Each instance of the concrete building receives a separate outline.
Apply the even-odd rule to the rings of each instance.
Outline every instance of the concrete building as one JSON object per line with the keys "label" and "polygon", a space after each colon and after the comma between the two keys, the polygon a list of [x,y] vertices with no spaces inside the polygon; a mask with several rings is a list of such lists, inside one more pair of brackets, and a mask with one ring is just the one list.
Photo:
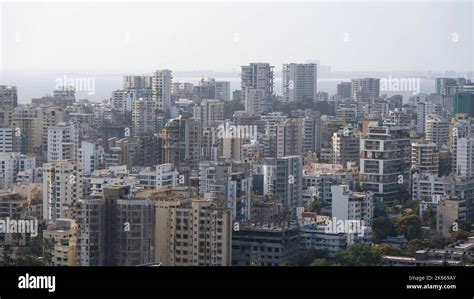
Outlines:
{"label": "concrete building", "polygon": [[435,143],[424,140],[419,140],[412,143],[411,146],[412,150],[411,155],[411,168],[416,169],[419,173],[423,173],[438,174],[439,170],[439,153],[437,147]]}
{"label": "concrete building", "polygon": [[287,119],[276,125],[276,151],[277,157],[281,157],[297,155],[303,155],[303,118],[291,118]]}
{"label": "concrete building", "polygon": [[179,183],[179,174],[174,168],[173,164],[162,164],[152,168],[147,168],[139,172],[138,175],[139,184],[146,190],[153,189],[171,189],[177,187]]}
{"label": "concrete building", "polygon": [[216,127],[220,123],[224,121],[224,102],[219,100],[211,99],[203,99],[199,106],[195,106],[194,111],[194,118],[200,120],[202,128]]}
{"label": "concrete building", "polygon": [[468,92],[458,92],[454,95],[453,102],[453,114],[465,113],[466,114],[472,117],[474,116],[474,93]]}
{"label": "concrete building", "polygon": [[459,176],[470,178],[474,176],[474,138],[458,138],[456,148],[456,175]]}
{"label": "concrete building", "polygon": [[301,227],[299,233],[300,245],[300,250],[316,250],[327,251],[329,257],[334,257],[341,251],[347,249],[347,236],[345,233],[331,232],[327,232],[324,226],[310,225],[306,225]]}
{"label": "concrete building", "polygon": [[0,85],[0,107],[5,107],[14,108],[18,106],[18,99],[17,90],[16,86],[4,85]]}
{"label": "concrete building", "polygon": [[277,226],[262,226],[252,225],[250,226],[240,226],[239,230],[233,232],[232,239],[232,266],[278,266],[285,261],[294,262],[297,256],[299,248],[298,226],[285,227]]}
{"label": "concrete building", "polygon": [[[274,76],[273,71],[273,67],[268,63],[251,63],[247,66],[241,66],[241,90],[243,94],[251,93],[253,98],[257,99],[258,98],[261,103],[260,108],[262,112],[268,112],[272,110],[272,103],[274,95],[273,90],[273,80]],[[250,91],[246,92],[248,88]]]}
{"label": "concrete building", "polygon": [[317,112],[312,115],[306,116],[303,120],[303,153],[314,152],[319,153],[321,149],[321,119],[320,114],[321,113]]}
{"label": "concrete building", "polygon": [[231,232],[232,228],[230,210],[221,208],[206,200],[189,198],[187,193],[177,189],[164,192],[157,192],[149,197],[154,199],[155,211],[155,261],[167,266],[229,266],[231,262]]}
{"label": "concrete building", "polygon": [[288,208],[293,216],[295,216],[296,208],[302,206],[302,172],[303,168],[301,156],[286,156],[288,157],[276,158],[276,175],[274,191],[275,196],[279,197],[284,206]]}
{"label": "concrete building", "polygon": [[59,123],[58,126],[48,128],[48,132],[47,161],[52,162],[63,160],[77,161],[78,156],[79,142],[79,132],[75,125],[68,125],[65,123]]}
{"label": "concrete building", "polygon": [[449,132],[449,122],[444,119],[438,115],[427,115],[425,123],[425,140],[433,142],[439,147],[445,144],[447,144]]}
{"label": "concrete building", "polygon": [[0,153],[0,189],[10,189],[17,180],[17,176],[19,172],[28,171],[33,171],[36,166],[36,160],[34,157],[23,155],[19,153]]}
{"label": "concrete building", "polygon": [[350,99],[352,95],[352,83],[350,82],[342,82],[337,85],[337,91],[336,96],[338,101],[339,100]]}
{"label": "concrete building", "polygon": [[80,200],[78,204],[78,210],[75,217],[78,225],[78,231],[79,231],[77,244],[78,264],[80,266],[105,266],[106,256],[106,225],[105,202],[101,196],[99,199]]}
{"label": "concrete building", "polygon": [[359,144],[360,136],[355,132],[349,128],[345,128],[333,133],[332,140],[332,151],[333,155],[332,162],[335,164],[340,164],[347,168],[348,162],[359,163],[359,155],[360,146]]}
{"label": "concrete building", "polygon": [[437,174],[429,173],[424,173],[414,173],[412,176],[412,199],[419,200],[423,202],[432,202],[433,198],[438,197],[444,195],[444,183],[443,179],[439,178]]}
{"label": "concrete building", "polygon": [[0,128],[0,153],[6,153],[13,152],[14,150],[18,151],[19,150],[18,145],[15,139],[15,130],[12,128]]}
{"label": "concrete building", "polygon": [[348,185],[334,185],[331,187],[332,197],[332,217],[341,220],[353,220],[364,221],[366,226],[371,227],[374,210],[373,194],[365,192],[355,192],[350,190]]}
{"label": "concrete building", "polygon": [[351,79],[351,98],[360,101],[375,101],[379,97],[380,89],[380,79],[370,78],[363,78],[359,79]]}
{"label": "concrete building", "polygon": [[145,76],[139,75],[137,76],[123,76],[123,88],[124,90],[137,89],[151,89],[152,87],[152,76]]}
{"label": "concrete building", "polygon": [[149,134],[156,132],[156,109],[158,109],[157,102],[149,97],[144,98],[140,97],[141,98],[131,99],[132,113],[132,127],[133,135],[137,136]]}
{"label": "concrete building", "polygon": [[157,70],[153,72],[152,81],[152,90],[153,100],[156,104],[156,108],[164,111],[168,111],[170,109],[171,99],[172,71],[167,69],[163,70]]}
{"label": "concrete building", "polygon": [[449,145],[451,156],[451,165],[452,171],[456,174],[458,173],[457,168],[457,152],[458,152],[457,148],[458,140],[462,138],[474,138],[474,122],[472,118],[465,114],[458,114],[451,118],[451,121],[449,137]]}
{"label": "concrete building", "polygon": [[40,128],[38,125],[38,109],[30,107],[19,107],[14,110],[12,116],[12,126],[15,130],[15,133],[19,131],[19,135],[20,152],[24,154],[35,154],[40,146],[41,140]]}
{"label": "concrete building", "polygon": [[310,100],[316,103],[317,97],[317,65],[313,63],[302,64],[294,63],[284,64],[282,72],[282,84],[283,100],[287,102]]}
{"label": "concrete building", "polygon": [[73,219],[73,207],[79,199],[81,199],[83,194],[82,177],[82,171],[79,165],[73,162],[63,160],[50,163],[43,164],[43,219],[50,220],[55,220],[59,218]]}
{"label": "concrete building", "polygon": [[212,99],[217,99],[223,101],[229,101],[230,99],[230,82],[228,81],[216,81],[216,79],[212,78],[208,78],[208,80],[204,80],[199,81],[199,86],[210,87],[212,87],[213,94]]}
{"label": "concrete building", "polygon": [[94,171],[105,165],[105,161],[104,158],[105,152],[102,146],[96,143],[91,142],[83,140],[81,143],[81,146],[78,152],[78,162],[81,164],[84,176],[88,176]]}
{"label": "concrete building", "polygon": [[70,219],[57,219],[43,231],[43,238],[52,243],[51,258],[51,264],[48,266],[77,266],[77,241],[78,227],[75,221]]}
{"label": "concrete building", "polygon": [[393,126],[368,126],[361,139],[360,144],[361,154],[360,165],[361,187],[365,190],[375,192],[375,200],[377,204],[393,204],[396,200],[400,198],[400,193],[408,190],[409,181],[408,176],[410,166],[411,148],[411,144],[409,136],[409,131],[407,127]]}
{"label": "concrete building", "polygon": [[180,173],[193,169],[198,170],[201,154],[201,130],[200,121],[196,119],[186,117],[181,115],[176,118],[169,120],[162,131],[163,145],[163,162],[173,164]]}
{"label": "concrete building", "polygon": [[462,199],[447,196],[442,199],[439,203],[437,207],[437,231],[445,237],[449,238],[454,230],[462,224],[466,222],[466,201]]}

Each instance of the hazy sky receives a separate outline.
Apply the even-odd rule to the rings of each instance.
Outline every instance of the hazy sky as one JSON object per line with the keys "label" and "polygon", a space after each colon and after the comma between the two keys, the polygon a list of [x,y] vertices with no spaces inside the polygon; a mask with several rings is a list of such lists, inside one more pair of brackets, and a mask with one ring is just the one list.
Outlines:
{"label": "hazy sky", "polygon": [[92,1],[85,3],[34,2],[3,3],[1,13],[1,72],[77,72],[106,73],[149,72],[154,69],[169,68],[175,71],[198,70],[239,71],[239,67],[250,62],[270,62],[279,69],[285,62],[302,62],[317,59],[339,71],[378,71],[427,70],[440,71],[451,70],[464,71],[473,70],[474,41],[473,32],[473,1],[346,1],[340,2],[308,1],[296,3],[288,1],[244,2],[213,1],[201,2],[115,2]]}

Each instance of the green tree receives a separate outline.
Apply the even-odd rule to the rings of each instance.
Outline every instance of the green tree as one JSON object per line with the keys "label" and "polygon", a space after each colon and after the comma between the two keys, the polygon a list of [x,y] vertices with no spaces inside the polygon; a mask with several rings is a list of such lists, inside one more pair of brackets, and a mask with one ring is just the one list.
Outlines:
{"label": "green tree", "polygon": [[452,242],[455,242],[461,240],[467,240],[467,238],[473,236],[473,234],[462,229],[459,229],[459,230],[452,233],[451,238]]}
{"label": "green tree", "polygon": [[308,266],[316,259],[323,258],[327,257],[328,253],[327,250],[304,250],[299,252],[296,263],[299,266]]}
{"label": "green tree", "polygon": [[319,259],[315,259],[310,265],[311,266],[329,266],[331,265],[329,261],[325,258],[317,258]]}
{"label": "green tree", "polygon": [[428,226],[433,229],[436,229],[436,220],[437,214],[436,209],[430,207],[423,212],[422,217],[422,223],[424,226]]}
{"label": "green tree", "polygon": [[296,266],[290,261],[283,261],[283,262],[278,265],[280,266]]}
{"label": "green tree", "polygon": [[3,248],[3,252],[2,261],[1,265],[4,266],[10,266],[14,265],[14,262],[11,257],[12,251],[11,247],[9,245],[5,245]]}
{"label": "green tree", "polygon": [[354,244],[344,251],[338,253],[335,258],[335,262],[343,266],[376,266],[383,265],[382,255],[378,252],[374,250],[372,246],[368,244]]}
{"label": "green tree", "polygon": [[373,235],[373,239],[374,243],[379,243],[383,240],[387,238],[389,236],[395,236],[396,234],[393,222],[387,217],[380,216],[373,219],[372,225]]}
{"label": "green tree", "polygon": [[408,213],[398,218],[398,219],[395,225],[396,230],[399,235],[405,235],[408,240],[419,239],[420,239],[422,234],[421,225],[421,218],[415,214],[413,213]]}
{"label": "green tree", "polygon": [[400,256],[402,255],[402,253],[400,249],[395,247],[388,244],[382,244],[374,246],[373,250],[377,253],[381,255]]}

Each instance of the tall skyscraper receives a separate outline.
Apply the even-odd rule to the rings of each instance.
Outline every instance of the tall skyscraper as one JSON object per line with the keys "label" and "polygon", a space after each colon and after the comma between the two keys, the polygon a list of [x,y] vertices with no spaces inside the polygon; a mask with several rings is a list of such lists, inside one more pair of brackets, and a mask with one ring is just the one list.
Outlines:
{"label": "tall skyscraper", "polygon": [[76,161],[78,156],[79,142],[79,132],[75,125],[68,125],[63,122],[56,125],[58,126],[48,128],[47,159],[48,162],[52,162],[61,160],[65,160]]}
{"label": "tall skyscraper", "polygon": [[360,173],[361,187],[365,190],[375,192],[375,199],[377,204],[392,204],[398,199],[400,199],[400,194],[408,189],[408,175],[410,167],[411,147],[409,131],[409,127],[391,126],[375,126],[369,125],[361,138],[360,144],[361,148],[360,169]]}
{"label": "tall skyscraper", "polygon": [[201,130],[200,121],[193,118],[189,118],[181,115],[178,117],[170,120],[165,126],[162,132],[163,142],[163,162],[173,164],[180,172],[189,170],[189,166],[192,169],[198,169],[199,165],[201,149]]}
{"label": "tall skyscraper", "polygon": [[156,104],[158,109],[165,111],[169,111],[171,102],[171,96],[172,74],[172,70],[164,69],[166,70],[158,70],[154,71],[152,78],[152,90],[153,100]]}
{"label": "tall skyscraper", "polygon": [[306,100],[310,100],[314,102],[317,100],[317,65],[313,63],[303,64],[292,63],[288,64],[284,64],[282,74],[282,83],[283,101],[290,102]]}
{"label": "tall skyscraper", "polygon": [[337,85],[337,99],[339,100],[350,99],[352,94],[352,83],[350,82],[341,82],[341,83]]}
{"label": "tall skyscraper", "polygon": [[268,112],[272,110],[273,100],[274,95],[273,88],[274,87],[273,82],[274,76],[273,71],[273,67],[268,63],[251,63],[247,66],[242,66],[241,81],[241,89],[243,94],[246,94],[246,89],[257,90],[252,93],[258,93],[262,103],[261,108],[263,112]]}
{"label": "tall skyscraper", "polygon": [[131,100],[132,108],[132,123],[133,135],[137,136],[149,134],[156,132],[156,113],[157,105],[155,101],[148,97],[144,98],[139,98]]}
{"label": "tall skyscraper", "polygon": [[194,111],[194,116],[196,119],[200,119],[202,128],[206,128],[211,127],[216,127],[218,123],[224,121],[224,102],[218,100],[208,99],[204,99],[199,106],[195,106]]}
{"label": "tall skyscraper", "polygon": [[344,166],[342,167],[347,167],[347,163],[350,162],[358,163],[359,155],[359,140],[360,136],[352,130],[348,128],[343,129],[333,133],[332,140],[332,149],[333,157],[332,162],[335,164],[340,164]]}
{"label": "tall skyscraper", "polygon": [[456,175],[469,178],[474,177],[474,138],[460,138],[457,140],[456,161]]}
{"label": "tall skyscraper", "polygon": [[59,218],[65,218],[72,219],[74,214],[73,210],[73,206],[82,198],[83,192],[82,170],[78,164],[70,161],[55,161],[57,162],[43,164],[43,219],[51,220],[55,220]]}
{"label": "tall skyscraper", "polygon": [[424,174],[426,173],[435,174],[437,175],[439,171],[439,153],[437,149],[437,145],[433,142],[428,141],[424,140],[420,140],[412,143],[411,163],[412,169],[415,169]]}
{"label": "tall skyscraper", "polygon": [[155,249],[156,261],[168,266],[230,266],[231,262],[231,213],[229,209],[221,208],[209,201],[201,199],[194,199],[190,200],[177,196],[173,196],[173,190],[165,197],[158,198],[154,201],[156,206],[155,213]]}
{"label": "tall skyscraper", "polygon": [[469,92],[459,92],[461,93],[457,93],[454,95],[453,104],[453,114],[465,113],[472,117],[474,116],[474,94]]}
{"label": "tall skyscraper", "polygon": [[438,95],[445,96],[451,96],[463,90],[463,86],[468,82],[465,78],[436,78],[435,85],[436,92]]}
{"label": "tall skyscraper", "polygon": [[372,101],[376,100],[379,96],[380,88],[380,79],[370,78],[362,78],[358,79],[352,79],[351,84],[351,97],[356,100],[361,101]]}
{"label": "tall skyscraper", "polygon": [[427,115],[425,122],[425,139],[436,144],[439,148],[440,147],[448,142],[449,128],[449,122],[440,116],[431,114],[432,115]]}
{"label": "tall skyscraper", "polygon": [[123,88],[124,90],[135,89],[151,89],[152,87],[152,76],[124,76],[123,79]]}
{"label": "tall skyscraper", "polygon": [[296,208],[302,206],[302,166],[302,156],[287,156],[287,157],[276,158],[276,175],[274,191],[274,195],[279,197],[284,206],[288,208],[294,217],[296,214]]}
{"label": "tall skyscraper", "polygon": [[303,154],[303,118],[291,118],[283,121],[277,125],[276,130],[276,149],[277,157],[281,157],[299,155]]}
{"label": "tall skyscraper", "polygon": [[0,85],[0,107],[5,107],[14,108],[18,106],[17,90],[16,86],[2,85]]}
{"label": "tall skyscraper", "polygon": [[12,123],[15,133],[19,133],[20,152],[26,154],[34,154],[41,143],[38,123],[38,110],[34,108],[28,107],[17,107],[13,112],[12,119]]}
{"label": "tall skyscraper", "polygon": [[451,123],[449,137],[449,141],[451,156],[451,162],[452,162],[451,166],[452,170],[455,174],[458,173],[457,168],[457,156],[458,140],[462,138],[474,138],[474,119],[465,114],[459,114],[451,118]]}
{"label": "tall skyscraper", "polygon": [[212,78],[208,78],[208,80],[203,79],[199,82],[199,86],[206,87],[211,87],[212,97],[207,98],[209,99],[216,99],[224,101],[229,101],[230,99],[230,82],[228,81],[216,81],[216,79]]}

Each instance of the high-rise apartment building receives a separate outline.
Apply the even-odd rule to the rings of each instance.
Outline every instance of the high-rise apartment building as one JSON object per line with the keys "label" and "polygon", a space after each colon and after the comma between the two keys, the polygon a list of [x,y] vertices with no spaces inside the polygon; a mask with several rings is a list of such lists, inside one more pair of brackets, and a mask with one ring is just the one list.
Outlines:
{"label": "high-rise apartment building", "polygon": [[440,116],[431,114],[426,117],[425,124],[425,140],[435,143],[439,147],[440,147],[448,142],[449,128],[449,122]]}
{"label": "high-rise apartment building", "polygon": [[352,83],[350,82],[341,82],[341,83],[337,85],[337,93],[336,95],[338,100],[350,99],[352,95]]}
{"label": "high-rise apartment building", "polygon": [[317,100],[317,65],[313,63],[302,64],[294,63],[284,64],[282,72],[282,84],[283,100],[287,102],[301,101],[304,100],[310,100],[314,102]]}
{"label": "high-rise apartment building", "polygon": [[432,142],[424,140],[419,140],[412,143],[411,146],[412,150],[411,155],[411,165],[412,169],[416,169],[420,173],[426,174],[427,173],[434,174],[438,174],[439,170],[439,153],[436,144]]}
{"label": "high-rise apartment building", "polygon": [[172,71],[167,69],[163,70],[158,70],[154,71],[152,78],[152,90],[153,100],[156,104],[157,109],[160,109],[164,111],[168,111],[170,109],[171,99]]}
{"label": "high-rise apartment building", "polygon": [[229,209],[219,207],[208,200],[189,198],[187,193],[177,189],[158,193],[149,196],[154,199],[155,211],[155,251],[156,261],[168,266],[229,266],[231,262],[231,236],[232,232],[231,213]]}
{"label": "high-rise apartment building", "polygon": [[359,142],[360,136],[348,127],[333,133],[332,140],[332,151],[333,155],[332,162],[335,164],[340,164],[347,168],[347,162],[353,162],[358,164],[359,156]]}
{"label": "high-rise apartment building", "polygon": [[43,219],[51,220],[55,220],[59,218],[65,218],[72,219],[74,214],[73,209],[74,206],[83,195],[83,191],[82,170],[79,165],[73,162],[64,160],[51,163],[43,164]]}
{"label": "high-rise apartment building", "polygon": [[47,162],[53,162],[61,160],[65,160],[76,161],[78,156],[79,142],[79,132],[74,124],[68,125],[63,122],[56,126],[48,128],[47,151]]}
{"label": "high-rise apartment building", "polygon": [[379,97],[380,89],[380,79],[370,78],[363,78],[359,79],[352,79],[351,84],[351,98],[360,101],[375,101]]}
{"label": "high-rise apartment building", "polygon": [[219,123],[224,122],[224,102],[219,100],[211,99],[204,99],[199,106],[195,106],[194,111],[194,118],[201,120],[201,126],[204,128],[213,127],[217,127]]}
{"label": "high-rise apartment building", "polygon": [[456,161],[456,175],[458,176],[470,178],[474,176],[474,138],[457,138]]}
{"label": "high-rise apartment building", "polygon": [[0,85],[0,107],[3,107],[14,108],[18,106],[18,99],[17,90],[16,86],[2,85]]}
{"label": "high-rise apartment building", "polygon": [[376,204],[392,204],[398,199],[400,199],[400,195],[408,190],[408,175],[410,167],[411,145],[408,127],[394,126],[373,126],[369,125],[364,131],[360,141],[360,148],[361,152],[360,161],[360,183],[362,188],[368,191],[373,191]]}
{"label": "high-rise apartment building", "polygon": [[472,117],[474,117],[474,94],[470,92],[459,92],[454,95],[453,104],[453,114],[465,113]]}
{"label": "high-rise apartment building", "polygon": [[170,120],[165,126],[162,132],[163,142],[163,162],[172,164],[181,172],[191,169],[198,169],[200,159],[201,147],[201,130],[200,121],[196,119],[186,117],[182,115],[178,117]]}
{"label": "high-rise apartment building", "polygon": [[289,156],[285,157],[276,158],[276,175],[274,191],[274,195],[279,197],[284,206],[288,208],[294,217],[297,209],[296,208],[302,206],[302,172],[303,168],[301,156]]}
{"label": "high-rise apartment building", "polygon": [[[274,95],[273,88],[274,87],[273,82],[274,75],[273,72],[273,67],[268,63],[251,63],[247,66],[242,66],[241,81],[241,89],[243,94],[245,95],[247,89],[251,90],[252,98],[260,99],[261,105],[261,112],[268,112],[272,110],[273,100]],[[259,113],[258,111],[254,113]]]}

